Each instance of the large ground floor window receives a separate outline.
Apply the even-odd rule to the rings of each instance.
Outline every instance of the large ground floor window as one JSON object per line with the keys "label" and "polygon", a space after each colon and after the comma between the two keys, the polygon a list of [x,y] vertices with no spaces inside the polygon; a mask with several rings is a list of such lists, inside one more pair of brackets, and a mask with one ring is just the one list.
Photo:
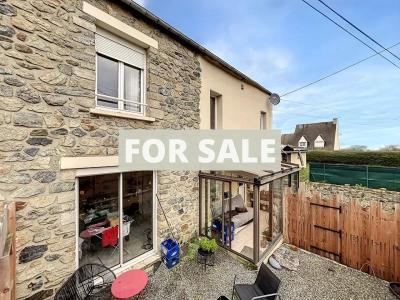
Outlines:
{"label": "large ground floor window", "polygon": [[140,256],[153,249],[153,223],[154,219],[153,194],[153,172],[136,172],[107,174],[78,177],[79,213],[78,244],[79,266],[89,263],[100,263],[110,267],[119,266],[131,260]]}

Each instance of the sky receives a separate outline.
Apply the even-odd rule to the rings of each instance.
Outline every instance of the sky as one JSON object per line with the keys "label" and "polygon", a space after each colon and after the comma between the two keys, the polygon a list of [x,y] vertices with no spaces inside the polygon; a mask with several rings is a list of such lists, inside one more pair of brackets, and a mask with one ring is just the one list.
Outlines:
{"label": "sky", "polygon": [[[369,56],[375,53],[299,0],[240,0],[234,1],[212,0],[136,0],[159,17],[219,56],[271,91],[282,95]],[[359,65],[312,86],[282,98],[281,103],[274,107],[273,120],[273,127],[285,133],[293,132],[296,124],[329,121],[335,118],[339,118],[340,143],[342,148],[354,145],[366,145],[372,149],[378,149],[386,145],[400,144],[400,70],[379,56],[375,56]],[[400,42],[400,0],[325,0],[325,2],[343,15],[385,47],[389,47]],[[349,29],[346,25],[325,8],[316,0],[307,0]],[[387,57],[400,67],[400,60],[386,53]],[[400,44],[390,50],[400,57]],[[377,51],[383,50],[376,46]]]}

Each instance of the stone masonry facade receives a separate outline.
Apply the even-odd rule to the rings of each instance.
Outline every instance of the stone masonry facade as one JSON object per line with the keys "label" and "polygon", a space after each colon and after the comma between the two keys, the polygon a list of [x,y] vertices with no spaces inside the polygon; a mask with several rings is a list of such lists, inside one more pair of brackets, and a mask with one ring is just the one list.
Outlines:
{"label": "stone masonry facade", "polygon": [[[144,128],[199,129],[200,76],[201,71],[196,54],[172,37],[116,1],[92,0],[88,2],[158,41],[159,49],[149,48],[147,52],[146,89],[147,94],[148,116],[156,118],[153,122],[94,115],[88,111],[95,106],[95,20],[82,12],[82,2],[78,0],[0,0],[0,201],[15,200],[27,202],[27,206],[17,214],[17,296],[21,299],[44,299],[53,297],[56,289],[75,269],[76,208],[75,203],[75,170],[60,170],[60,157],[104,156],[117,155],[119,129],[132,128]],[[196,171],[158,172],[158,194],[175,233],[184,242],[197,232],[198,196],[198,179]],[[168,232],[165,220],[158,209],[158,236],[162,237]]]}
{"label": "stone masonry facade", "polygon": [[305,190],[306,196],[311,197],[315,193],[321,194],[321,199],[332,199],[332,195],[342,195],[339,199],[345,203],[349,202],[353,199],[360,203],[361,207],[369,207],[371,202],[371,201],[382,202],[383,204],[383,209],[394,212],[395,206],[396,203],[400,203],[400,192],[390,191],[383,189],[372,189],[364,187],[353,186],[347,185],[337,185],[324,183],[310,182],[305,183]]}

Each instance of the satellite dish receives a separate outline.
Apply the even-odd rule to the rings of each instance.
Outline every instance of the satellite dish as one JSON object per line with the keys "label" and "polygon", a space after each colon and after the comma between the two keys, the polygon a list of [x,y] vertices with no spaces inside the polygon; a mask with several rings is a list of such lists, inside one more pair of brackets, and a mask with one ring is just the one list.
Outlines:
{"label": "satellite dish", "polygon": [[274,93],[272,93],[269,97],[269,102],[273,105],[278,105],[280,102],[280,96],[278,94]]}

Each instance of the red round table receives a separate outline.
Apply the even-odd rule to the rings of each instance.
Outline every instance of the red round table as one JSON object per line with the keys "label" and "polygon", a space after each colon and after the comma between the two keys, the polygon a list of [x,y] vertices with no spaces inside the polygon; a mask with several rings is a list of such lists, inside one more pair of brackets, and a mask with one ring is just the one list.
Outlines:
{"label": "red round table", "polygon": [[116,279],[113,283],[111,289],[112,294],[115,298],[120,299],[125,299],[133,297],[140,294],[146,286],[148,281],[148,277],[145,271],[141,270],[131,270],[124,273],[118,277]]}

